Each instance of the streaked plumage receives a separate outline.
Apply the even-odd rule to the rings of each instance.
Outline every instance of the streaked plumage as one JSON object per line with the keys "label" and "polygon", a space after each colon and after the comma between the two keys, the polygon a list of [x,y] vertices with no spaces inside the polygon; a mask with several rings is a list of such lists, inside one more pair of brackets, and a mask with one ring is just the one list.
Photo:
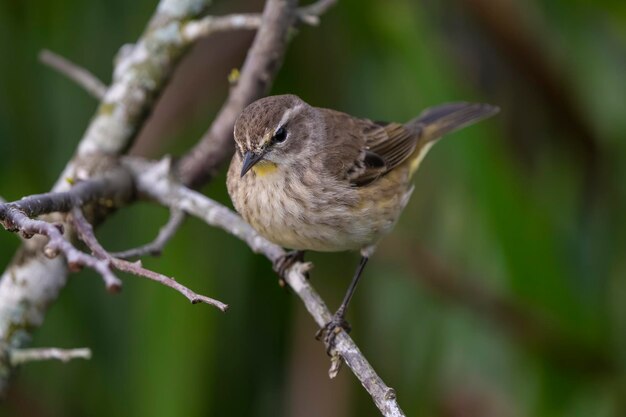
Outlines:
{"label": "streaked plumage", "polygon": [[[419,117],[405,124],[373,122],[333,110],[312,107],[294,95],[266,97],[248,106],[238,119],[235,128],[236,153],[232,160],[228,175],[228,190],[238,212],[261,234],[273,242],[290,249],[322,251],[367,250],[392,228],[411,195],[410,178],[435,139],[446,133],[494,114],[497,109],[489,105],[460,103],[444,105],[427,110]],[[256,153],[265,152],[264,160],[254,166],[249,173],[241,177],[243,155],[249,151]],[[281,143],[271,144],[271,136],[281,127],[287,130],[287,138]]]}
{"label": "streaked plumage", "polygon": [[[413,190],[410,180],[428,150],[441,136],[495,114],[499,109],[486,104],[452,103],[428,109],[416,118],[404,124],[375,122],[328,109],[312,107],[293,94],[263,98],[249,105],[238,118],[234,131],[236,150],[228,172],[227,183],[229,193],[237,210],[252,227],[269,240],[284,247],[297,250],[331,251],[360,250],[362,258],[342,303],[331,321],[320,331],[330,351],[338,328],[350,329],[344,318],[347,307],[363,269],[378,240],[391,230],[408,201]],[[275,267],[281,275],[287,262],[278,262]]]}

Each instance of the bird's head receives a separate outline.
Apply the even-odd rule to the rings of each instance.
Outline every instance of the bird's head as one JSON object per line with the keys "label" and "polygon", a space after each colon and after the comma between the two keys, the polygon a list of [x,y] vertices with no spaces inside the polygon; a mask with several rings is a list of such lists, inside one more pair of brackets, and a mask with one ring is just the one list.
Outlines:
{"label": "bird's head", "polygon": [[312,140],[324,132],[323,122],[316,109],[312,107],[295,95],[280,95],[262,98],[254,102],[244,109],[235,123],[234,134],[236,149],[243,161],[241,173],[242,177],[252,168],[259,173],[273,170],[279,166],[300,162],[309,157],[313,147]]}

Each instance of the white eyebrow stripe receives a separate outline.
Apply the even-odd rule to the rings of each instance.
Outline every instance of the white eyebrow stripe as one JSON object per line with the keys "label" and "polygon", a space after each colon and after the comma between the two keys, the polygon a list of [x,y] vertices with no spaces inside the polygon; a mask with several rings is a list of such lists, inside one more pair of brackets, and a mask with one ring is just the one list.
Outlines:
{"label": "white eyebrow stripe", "polygon": [[285,124],[290,117],[294,116],[298,113],[303,109],[303,104],[299,104],[294,107],[286,110],[277,126],[276,125],[276,130],[277,130]]}
{"label": "white eyebrow stripe", "polygon": [[246,139],[246,143],[247,149],[252,149],[252,144],[251,139],[249,133],[249,132],[246,128],[246,135],[245,133]]}

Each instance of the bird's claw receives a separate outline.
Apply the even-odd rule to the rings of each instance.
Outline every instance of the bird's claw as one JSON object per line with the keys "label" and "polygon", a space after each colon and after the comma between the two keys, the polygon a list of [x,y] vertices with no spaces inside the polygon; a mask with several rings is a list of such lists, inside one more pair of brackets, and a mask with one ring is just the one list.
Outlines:
{"label": "bird's claw", "polygon": [[[286,253],[282,256],[277,259],[273,262],[273,267],[274,271],[278,274],[279,278],[279,285],[285,288],[286,282],[284,278],[287,271],[295,262],[304,262],[304,251],[300,251],[294,250]],[[306,276],[308,277],[308,273]]]}
{"label": "bird's claw", "polygon": [[317,340],[322,340],[326,347],[326,352],[329,356],[333,356],[332,353],[335,347],[335,339],[338,334],[342,331],[346,331],[348,334],[351,330],[351,326],[345,319],[342,314],[338,314],[336,313],[327,324],[318,331],[315,336]]}

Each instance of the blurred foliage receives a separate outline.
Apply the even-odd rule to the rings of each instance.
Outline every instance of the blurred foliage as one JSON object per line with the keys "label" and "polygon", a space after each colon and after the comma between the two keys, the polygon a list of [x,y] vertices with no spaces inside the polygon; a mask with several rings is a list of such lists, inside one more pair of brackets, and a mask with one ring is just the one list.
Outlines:
{"label": "blurred foliage", "polygon": [[[496,102],[503,109],[499,117],[448,137],[431,152],[416,177],[416,193],[393,234],[385,239],[367,271],[350,313],[354,337],[385,381],[395,388],[408,416],[621,416],[626,414],[624,366],[626,359],[626,82],[626,5],[620,0],[443,0],[340,0],[316,28],[301,28],[291,46],[273,93],[294,92],[313,104],[380,120],[407,120],[427,106],[455,100]],[[122,295],[109,296],[93,272],[76,273],[34,337],[33,346],[92,347],[95,357],[88,362],[30,364],[19,371],[1,416],[202,416],[374,416],[379,414],[354,377],[346,370],[335,382],[325,378],[326,356],[313,337],[315,328],[295,296],[278,287],[269,263],[226,234],[190,219],[161,257],[145,263],[231,305],[226,315],[202,306],[189,306],[179,294],[137,278],[127,277]],[[46,47],[81,64],[108,82],[116,50],[140,34],[157,1],[0,0],[0,195],[9,200],[48,189],[73,151],[97,103],[66,79],[37,63],[37,51]],[[158,144],[145,153],[157,156],[164,152],[182,153],[203,133],[224,97],[228,72],[240,63],[248,41],[228,42],[236,35],[221,35],[215,58],[221,65],[209,81],[221,87],[191,84],[195,96],[172,128],[151,139]],[[538,342],[516,328],[520,322],[483,313],[463,296],[457,299],[425,282],[426,270],[408,260],[416,247],[427,251],[462,281],[485,289],[548,324],[550,331]],[[112,217],[97,233],[109,249],[122,249],[151,240],[168,215],[164,210],[141,203]],[[338,305],[357,259],[354,254],[310,254],[316,265],[311,277],[331,306]],[[217,2],[212,13],[260,10],[260,1]],[[0,261],[6,265],[18,243],[16,236],[0,232]],[[222,175],[203,191],[220,201],[228,202]],[[200,65],[196,49],[184,65]],[[506,31],[517,34],[522,43],[507,42]]]}

